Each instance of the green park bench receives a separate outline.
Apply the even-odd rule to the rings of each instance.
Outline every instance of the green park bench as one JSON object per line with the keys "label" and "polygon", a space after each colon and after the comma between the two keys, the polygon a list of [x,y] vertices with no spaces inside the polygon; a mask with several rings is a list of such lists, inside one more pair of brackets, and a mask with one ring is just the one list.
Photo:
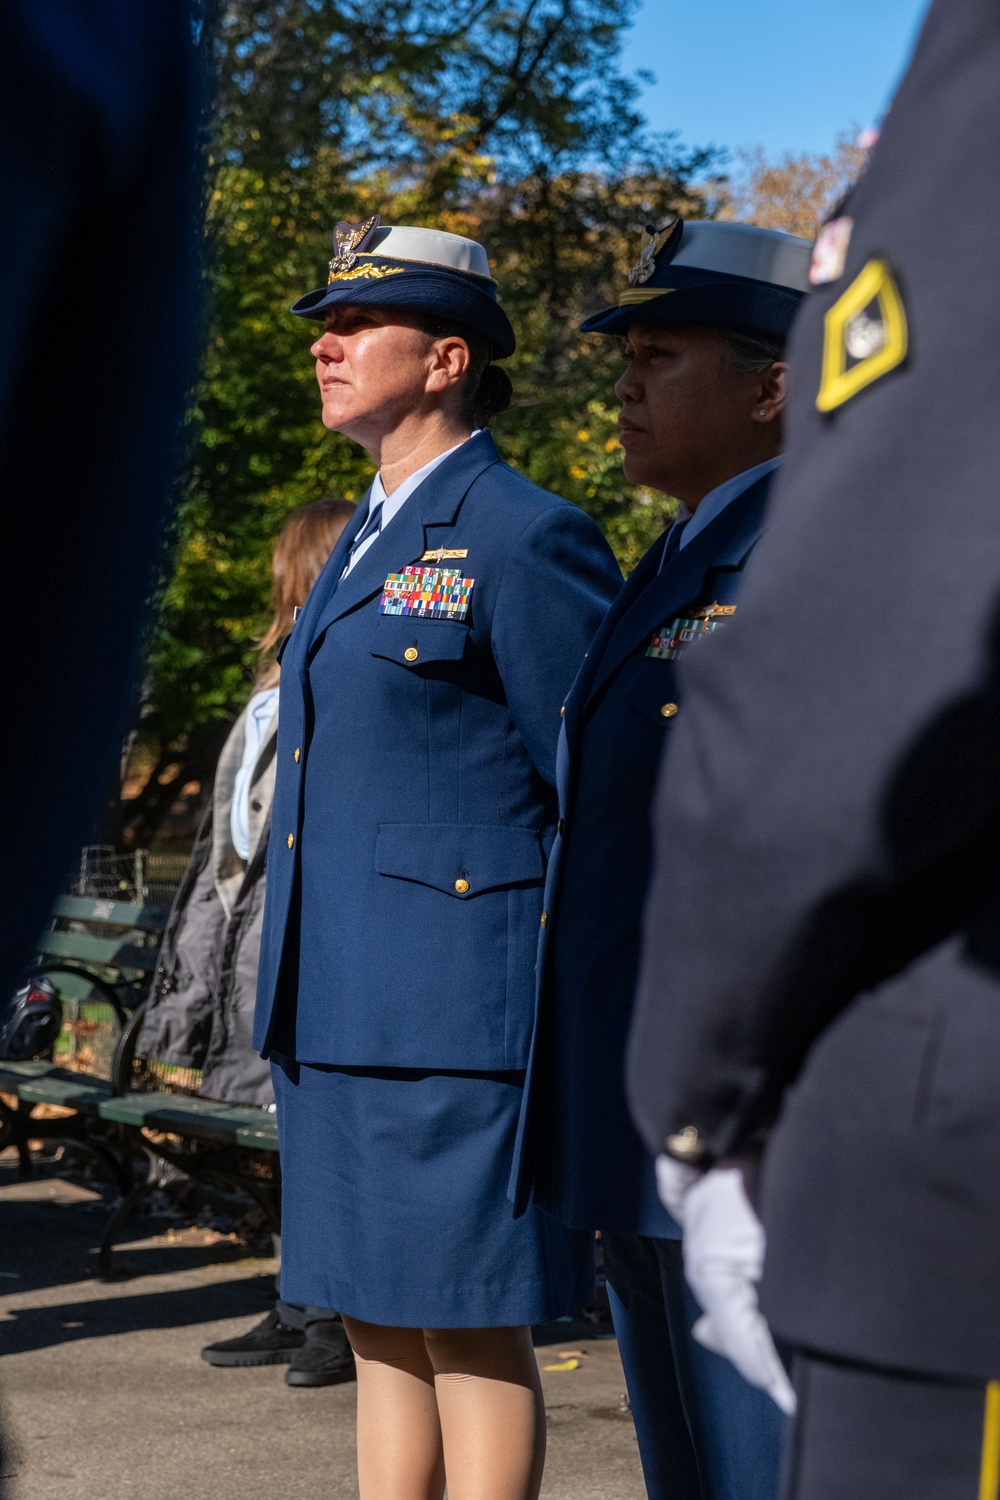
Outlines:
{"label": "green park bench", "polygon": [[[122,1195],[108,1222],[99,1247],[99,1271],[111,1275],[113,1249],[127,1223],[148,1194],[182,1177],[246,1194],[261,1208],[270,1227],[278,1231],[280,1186],[275,1115],[262,1107],[227,1104],[199,1097],[200,1074],[145,1057],[141,1051],[142,1018],[167,916],[165,908],[88,897],[66,896],[56,901],[51,928],[43,935],[29,977],[47,976],[59,990],[65,1018],[52,1061],[0,1062],[0,1103],[0,1147],[16,1146],[22,1172],[31,1171],[30,1140],[68,1140],[100,1161]],[[146,1172],[137,1178],[135,1163],[145,1157]]]}
{"label": "green park bench", "polygon": [[0,1062],[0,1093],[10,1096],[12,1104],[0,1098],[0,1145],[16,1147],[22,1172],[30,1171],[29,1140],[68,1140],[98,1158],[123,1194],[133,1187],[130,1156],[123,1148],[120,1131],[100,1120],[99,1107],[112,1093],[111,1072],[115,1051],[130,1014],[145,998],[153,976],[167,912],[162,908],[92,897],[64,896],[56,901],[50,926],[39,940],[36,956],[25,977],[46,977],[57,987],[64,1018],[52,1062]]}

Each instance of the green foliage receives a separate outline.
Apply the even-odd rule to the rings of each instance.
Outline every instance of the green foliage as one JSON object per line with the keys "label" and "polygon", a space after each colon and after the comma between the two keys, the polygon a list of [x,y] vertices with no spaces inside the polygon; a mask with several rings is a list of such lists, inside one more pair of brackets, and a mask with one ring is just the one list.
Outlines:
{"label": "green foliage", "polygon": [[538,483],[579,503],[600,521],[627,570],[667,522],[673,503],[626,486],[620,472],[611,388],[621,363],[615,340],[578,335],[578,322],[620,284],[635,256],[637,228],[676,209],[695,216],[705,207],[693,184],[713,163],[708,153],[681,153],[672,138],[648,138],[635,109],[635,85],[618,71],[617,50],[637,0],[420,0],[371,6],[368,0],[230,0],[217,15],[212,35],[218,89],[210,137],[206,223],[210,327],[191,421],[196,438],[151,650],[140,746],[153,770],[146,792],[128,806],[123,836],[145,842],[167,804],[156,777],[171,785],[208,774],[222,734],[253,683],[252,639],[265,628],[271,545],[290,508],[326,493],[360,499],[373,473],[366,453],[320,426],[309,326],[287,314],[291,301],[324,281],[333,223],[380,211],[384,221],[437,226],[485,241],[520,343],[510,363],[516,400],[495,428],[503,454]]}

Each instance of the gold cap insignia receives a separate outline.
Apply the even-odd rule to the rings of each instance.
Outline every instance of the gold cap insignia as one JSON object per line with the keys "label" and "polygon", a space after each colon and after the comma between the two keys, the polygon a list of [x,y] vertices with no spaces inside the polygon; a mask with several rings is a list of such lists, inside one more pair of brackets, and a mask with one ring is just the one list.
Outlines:
{"label": "gold cap insignia", "polygon": [[682,231],[683,221],[678,217],[670,224],[658,230],[653,224],[646,225],[641,238],[639,259],[628,274],[628,281],[631,286],[641,285],[651,278],[656,268],[656,259],[667,246],[679,238]]}
{"label": "gold cap insignia", "polygon": [[351,271],[357,263],[358,253],[363,251],[366,244],[380,223],[380,216],[377,212],[361,224],[352,224],[346,221],[339,221],[334,230],[333,241],[334,255],[329,263],[330,279],[339,274]]}

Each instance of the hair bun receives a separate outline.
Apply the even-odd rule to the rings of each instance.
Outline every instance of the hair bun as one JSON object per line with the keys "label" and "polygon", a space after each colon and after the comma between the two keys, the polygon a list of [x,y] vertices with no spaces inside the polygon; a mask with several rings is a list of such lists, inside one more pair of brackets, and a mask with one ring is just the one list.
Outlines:
{"label": "hair bun", "polygon": [[498,365],[492,363],[487,366],[481,378],[476,401],[475,419],[477,426],[486,426],[495,417],[510,407],[513,395],[513,387],[508,373]]}

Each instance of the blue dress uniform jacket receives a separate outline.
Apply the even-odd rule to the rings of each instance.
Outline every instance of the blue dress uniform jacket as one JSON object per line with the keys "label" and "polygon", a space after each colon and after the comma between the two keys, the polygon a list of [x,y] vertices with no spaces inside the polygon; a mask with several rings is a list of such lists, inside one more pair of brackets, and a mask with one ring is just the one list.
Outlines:
{"label": "blue dress uniform jacket", "polygon": [[[560,706],[596,628],[622,584],[618,567],[596,524],[577,507],[536,487],[504,464],[486,431],[467,441],[428,476],[346,577],[340,577],[365,511],[346,529],[291,633],[283,658],[277,777],[255,1041],[261,1049],[312,1064],[391,1068],[524,1070],[532,1025],[535,957],[546,862],[556,819],[555,762]],[[429,618],[379,612],[386,578],[438,551],[473,584],[465,618]]]}
{"label": "blue dress uniform jacket", "polygon": [[680,697],[675,658],[650,655],[659,628],[718,606],[717,620],[729,619],[742,582],[744,565],[763,530],[770,473],[753,483],[661,567],[667,536],[655,543],[632,574],[608,616],[567,699],[559,759],[560,830],[549,866],[538,966],[537,1020],[515,1166],[514,1197],[519,1211],[531,1199],[570,1225],[674,1238],[680,1232],[657,1198],[652,1161],[629,1118],[624,1091],[624,1053],[638,967],[642,910],[650,870],[652,797],[664,743],[676,718]]}

